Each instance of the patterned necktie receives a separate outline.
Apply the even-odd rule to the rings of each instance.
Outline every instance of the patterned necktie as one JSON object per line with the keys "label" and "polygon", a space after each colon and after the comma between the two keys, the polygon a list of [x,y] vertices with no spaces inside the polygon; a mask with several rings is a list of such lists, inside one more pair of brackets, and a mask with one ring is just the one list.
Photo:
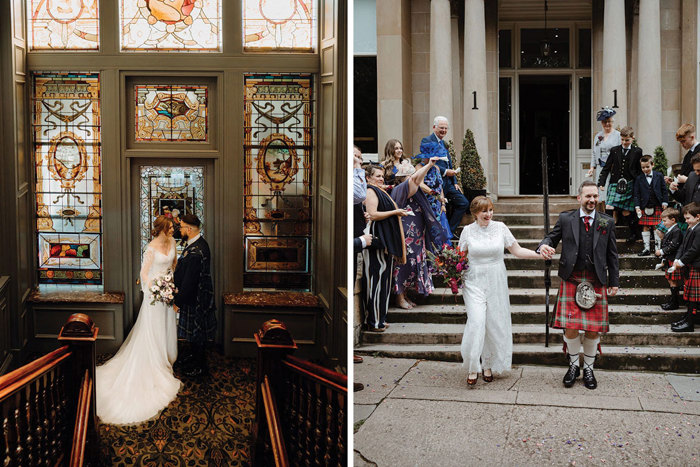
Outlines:
{"label": "patterned necktie", "polygon": [[591,216],[584,216],[584,221],[586,232],[588,232],[590,228],[590,226]]}

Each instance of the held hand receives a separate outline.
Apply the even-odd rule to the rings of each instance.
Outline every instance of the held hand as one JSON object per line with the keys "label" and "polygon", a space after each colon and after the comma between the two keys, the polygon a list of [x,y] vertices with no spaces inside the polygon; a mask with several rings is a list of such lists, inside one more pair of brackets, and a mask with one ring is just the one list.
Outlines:
{"label": "held hand", "polygon": [[540,253],[543,257],[543,258],[547,260],[551,260],[556,250],[552,247],[548,245],[542,245],[540,248]]}
{"label": "held hand", "polygon": [[655,249],[655,255],[658,257],[662,256],[661,255],[661,250],[657,249],[656,251]]}
{"label": "held hand", "polygon": [[409,211],[408,211],[404,209],[397,209],[396,211],[395,209],[395,214],[399,217],[404,217],[409,215]]}
{"label": "held hand", "polygon": [[366,246],[370,246],[373,238],[371,234],[365,234],[361,236],[364,239],[365,243]]}
{"label": "held hand", "polygon": [[587,171],[586,176],[586,177],[590,177],[594,174],[594,170],[596,170],[592,167]]}
{"label": "held hand", "polygon": [[665,183],[669,184],[673,182],[674,181],[673,178],[668,176],[664,176],[664,179]]}
{"label": "held hand", "polygon": [[673,192],[677,191],[678,189],[678,183],[674,181],[675,182],[671,182],[671,184],[669,186],[669,190]]}
{"label": "held hand", "polygon": [[179,312],[179,307],[177,305],[173,305],[173,309],[175,312]]}
{"label": "held hand", "polygon": [[677,178],[678,183],[686,183],[688,178],[687,176],[683,175],[679,175]]}
{"label": "held hand", "polygon": [[638,207],[636,207],[635,210],[636,213],[639,219],[640,218],[642,217],[642,212],[640,208]]}
{"label": "held hand", "polygon": [[441,158],[436,156],[429,159],[429,164],[427,165],[434,165],[437,161],[441,160]]}
{"label": "held hand", "polygon": [[366,223],[370,221],[371,220],[370,215],[368,212],[364,212],[364,216],[365,220]]}
{"label": "held hand", "polygon": [[456,175],[456,171],[452,169],[446,169],[445,172],[445,176],[447,177],[451,177]]}
{"label": "held hand", "polygon": [[607,292],[608,296],[614,296],[618,293],[619,289],[619,287],[609,287]]}

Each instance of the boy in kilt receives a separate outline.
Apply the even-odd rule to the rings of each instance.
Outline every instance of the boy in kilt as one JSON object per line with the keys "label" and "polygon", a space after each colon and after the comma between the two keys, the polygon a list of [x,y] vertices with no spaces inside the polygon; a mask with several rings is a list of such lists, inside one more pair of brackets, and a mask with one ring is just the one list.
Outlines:
{"label": "boy in kilt", "polygon": [[[564,329],[564,341],[570,367],[563,378],[564,387],[571,387],[582,372],[579,367],[580,351],[583,346],[583,379],[586,389],[596,389],[597,383],[593,371],[597,348],[600,340],[599,334],[609,331],[607,296],[615,296],[619,289],[619,268],[615,234],[615,224],[612,216],[594,211],[600,195],[596,183],[588,179],[580,185],[578,192],[579,209],[568,211],[561,213],[554,228],[541,242],[537,250],[547,259],[551,259],[559,242],[562,241],[562,249],[558,272],[561,282],[558,294],[553,327]],[[600,297],[590,309],[581,309],[575,299],[577,286],[584,281],[589,282]],[[580,331],[584,331],[583,343],[581,340]]]}
{"label": "boy in kilt", "polygon": [[672,324],[671,329],[674,332],[693,332],[697,310],[700,309],[700,230],[696,227],[700,221],[700,204],[696,203],[691,203],[683,207],[683,214],[685,219],[689,226],[682,243],[676,254],[673,268],[678,269],[683,268],[683,274],[685,279],[684,288],[684,298],[687,303],[687,311],[684,317],[679,321]]}
{"label": "boy in kilt", "polygon": [[683,238],[683,234],[678,224],[681,219],[681,214],[677,209],[671,208],[667,208],[662,213],[662,222],[667,230],[661,242],[661,247],[655,251],[655,256],[663,258],[663,263],[665,272],[665,276],[669,284],[671,295],[670,301],[661,305],[662,310],[675,310],[679,308],[679,295],[682,289],[683,281],[680,269],[673,269],[670,273],[669,270],[673,264],[678,250],[681,245]]}
{"label": "boy in kilt", "polygon": [[634,210],[633,187],[636,177],[641,173],[640,160],[642,156],[641,148],[632,146],[634,138],[634,131],[632,127],[626,126],[620,130],[621,140],[621,145],[611,148],[606,164],[601,171],[598,183],[600,193],[604,191],[608,176],[611,178],[608,187],[606,204],[615,207],[614,213],[616,224],[627,224],[630,231],[628,242],[632,243],[641,238],[640,229],[636,216],[631,215]]}
{"label": "boy in kilt", "polygon": [[215,338],[216,322],[213,284],[210,269],[211,256],[208,244],[200,233],[201,222],[195,214],[187,214],[181,218],[181,232],[183,240],[187,240],[187,245],[177,262],[174,274],[174,283],[178,290],[174,300],[175,308],[180,314],[178,322],[178,338],[187,340],[190,345],[190,353],[181,360],[186,376],[195,377],[206,375],[207,371],[206,352],[206,344]]}
{"label": "boy in kilt", "polygon": [[642,236],[644,243],[644,249],[637,256],[646,256],[651,254],[651,232],[653,229],[657,250],[661,245],[661,240],[656,230],[656,226],[661,222],[661,216],[662,212],[668,205],[668,191],[663,176],[660,172],[652,170],[654,164],[652,156],[648,155],[644,155],[640,160],[640,164],[642,173],[635,178],[633,195],[635,210],[639,219],[639,225],[643,227]]}

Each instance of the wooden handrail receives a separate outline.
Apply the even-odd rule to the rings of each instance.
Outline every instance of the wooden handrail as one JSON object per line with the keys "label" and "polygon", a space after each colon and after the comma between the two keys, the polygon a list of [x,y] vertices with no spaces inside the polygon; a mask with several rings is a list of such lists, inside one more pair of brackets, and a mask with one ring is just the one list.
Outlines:
{"label": "wooden handrail", "polygon": [[72,443],[70,462],[70,467],[79,467],[83,465],[85,455],[88,426],[90,420],[89,413],[90,405],[92,398],[93,382],[89,375],[88,369],[86,370],[81,383],[77,408],[75,426]]}
{"label": "wooden handrail", "polygon": [[327,369],[308,361],[289,355],[282,361],[282,364],[296,371],[301,373],[318,382],[342,391],[347,391],[347,376]]}
{"label": "wooden handrail", "polygon": [[270,442],[276,467],[288,467],[289,463],[281,427],[281,423],[277,409],[277,405],[271,387],[270,382],[267,375],[265,375],[263,381],[261,389],[267,425],[270,438]]}
{"label": "wooden handrail", "polygon": [[69,346],[65,345],[46,355],[35,360],[28,364],[0,377],[0,401],[17,390],[27,383],[56,367],[61,362],[71,356]]}

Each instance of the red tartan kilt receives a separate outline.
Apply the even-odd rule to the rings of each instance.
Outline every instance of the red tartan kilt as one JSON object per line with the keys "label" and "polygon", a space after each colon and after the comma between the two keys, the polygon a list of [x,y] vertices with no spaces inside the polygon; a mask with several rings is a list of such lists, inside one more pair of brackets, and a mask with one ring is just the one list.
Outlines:
{"label": "red tartan kilt", "polygon": [[683,282],[684,278],[682,274],[682,268],[678,268],[672,273],[668,273],[667,270],[672,266],[673,262],[669,260],[664,260],[664,265],[666,270],[665,274],[665,278],[670,281]]}
{"label": "red tartan kilt", "polygon": [[[570,280],[575,280],[576,282],[562,280],[559,289],[555,314],[554,328],[567,329],[575,329],[594,332],[609,332],[609,327],[608,314],[607,291],[597,279],[594,273],[586,271],[577,271],[572,273]],[[593,308],[587,310],[583,310],[579,308],[575,301],[576,290],[577,286],[581,279],[585,279],[592,283],[597,294],[601,294],[603,298],[599,298]]]}
{"label": "red tartan kilt", "polygon": [[644,213],[644,209],[641,210],[643,214],[639,221],[639,225],[645,226],[656,227],[661,221],[662,223],[661,216],[663,209],[659,206],[654,207],[654,215],[649,216]]}
{"label": "red tartan kilt", "polygon": [[683,298],[688,301],[695,302],[700,302],[700,269],[691,266],[683,269],[688,269],[687,276],[684,286],[684,291]]}

